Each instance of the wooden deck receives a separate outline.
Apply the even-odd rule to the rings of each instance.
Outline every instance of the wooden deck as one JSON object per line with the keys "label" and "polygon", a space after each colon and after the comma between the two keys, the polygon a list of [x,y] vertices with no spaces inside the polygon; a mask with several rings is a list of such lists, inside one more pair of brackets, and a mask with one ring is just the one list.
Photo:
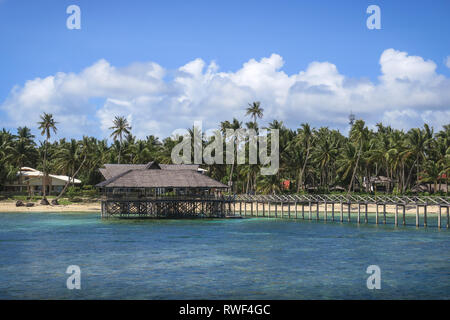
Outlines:
{"label": "wooden deck", "polygon": [[102,217],[137,218],[201,218],[256,217],[302,219],[319,221],[369,223],[369,213],[375,214],[375,224],[387,224],[387,216],[394,216],[393,226],[406,225],[406,215],[415,214],[415,226],[427,227],[431,210],[437,215],[437,228],[449,227],[449,219],[450,197],[433,197],[395,196],[383,195],[379,196],[339,195],[238,195],[218,197],[192,198],[162,198],[126,200],[120,199],[106,199],[102,201]]}

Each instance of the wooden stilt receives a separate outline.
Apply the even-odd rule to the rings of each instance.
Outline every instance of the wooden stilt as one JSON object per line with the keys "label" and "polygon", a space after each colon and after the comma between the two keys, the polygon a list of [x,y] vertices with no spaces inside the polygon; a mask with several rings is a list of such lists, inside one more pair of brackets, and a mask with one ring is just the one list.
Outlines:
{"label": "wooden stilt", "polygon": [[291,204],[292,203],[288,202],[288,216],[289,220],[291,216],[290,213],[290,208]]}
{"label": "wooden stilt", "polygon": [[368,221],[368,204],[366,201],[365,206],[365,222],[367,225]]}
{"label": "wooden stilt", "polygon": [[263,217],[265,217],[265,203],[263,200],[262,204],[263,208],[262,206],[263,212]]}
{"label": "wooden stilt", "polygon": [[270,217],[271,213],[271,204],[272,203],[268,202],[268,217]]}
{"label": "wooden stilt", "polygon": [[309,220],[313,219],[312,218],[311,202],[309,202]]}
{"label": "wooden stilt", "polygon": [[316,205],[316,220],[319,221],[319,202],[317,202]]}
{"label": "wooden stilt", "polygon": [[324,213],[324,221],[327,221],[327,203],[325,200],[324,205],[324,210],[325,208]]}
{"label": "wooden stilt", "polygon": [[295,200],[295,217],[297,220],[298,216],[297,202]]}
{"label": "wooden stilt", "polygon": [[334,210],[335,204],[336,203],[332,202],[332,220],[334,223]]}
{"label": "wooden stilt", "polygon": [[341,200],[340,205],[340,222],[343,222],[343,204]]}
{"label": "wooden stilt", "polygon": [[359,202],[358,204],[358,210],[357,223],[360,224],[361,212],[360,208],[361,206]]}
{"label": "wooden stilt", "polygon": [[425,204],[424,209],[424,227],[427,227],[427,204]]}
{"label": "wooden stilt", "polygon": [[302,203],[302,219],[304,219],[304,203]]}
{"label": "wooden stilt", "polygon": [[376,225],[380,224],[379,223],[379,210],[378,203],[376,203]]}
{"label": "wooden stilt", "polygon": [[348,222],[351,222],[351,203],[348,203]]}
{"label": "wooden stilt", "polygon": [[406,206],[404,203],[403,207],[402,216],[402,221],[403,219],[402,223],[404,227],[406,224]]}
{"label": "wooden stilt", "polygon": [[395,208],[395,218],[394,225],[397,226],[398,226],[398,206],[396,203]]}
{"label": "wooden stilt", "polygon": [[275,202],[275,218],[277,218],[277,202]]}
{"label": "wooden stilt", "polygon": [[383,220],[384,218],[383,223],[386,224],[386,204],[383,204]]}
{"label": "wooden stilt", "polygon": [[440,230],[441,226],[441,212],[442,206],[439,205],[438,218],[438,227]]}
{"label": "wooden stilt", "polygon": [[418,229],[419,225],[419,213],[420,207],[417,203],[416,206],[416,226]]}

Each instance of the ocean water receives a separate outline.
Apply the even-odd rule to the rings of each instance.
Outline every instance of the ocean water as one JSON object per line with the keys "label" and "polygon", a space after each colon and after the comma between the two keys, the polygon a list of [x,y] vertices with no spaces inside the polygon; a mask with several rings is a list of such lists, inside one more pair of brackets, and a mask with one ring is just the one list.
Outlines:
{"label": "ocean water", "polygon": [[[404,227],[366,225],[266,218],[211,220],[102,220],[97,213],[0,213],[0,299],[450,299],[450,233],[447,229]],[[381,270],[381,290],[369,290],[365,284],[369,275],[365,272],[369,265],[378,265]],[[81,290],[69,290],[66,286],[68,265],[78,265],[81,270]]]}

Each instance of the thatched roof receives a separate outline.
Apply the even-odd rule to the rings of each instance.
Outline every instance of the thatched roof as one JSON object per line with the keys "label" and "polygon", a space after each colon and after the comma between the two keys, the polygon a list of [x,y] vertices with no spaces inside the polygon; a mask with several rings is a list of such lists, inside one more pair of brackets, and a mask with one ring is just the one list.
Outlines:
{"label": "thatched roof", "polygon": [[126,171],[105,181],[98,184],[97,187],[101,187],[132,188],[202,188],[227,188],[227,186],[207,176],[192,170],[168,170],[146,169],[135,169]]}
{"label": "thatched roof", "polygon": [[122,164],[106,164],[105,168],[101,168],[100,171],[106,179],[106,180],[96,185],[97,187],[120,188],[226,188],[229,187],[197,171],[199,166],[197,165],[171,165],[159,164],[156,162],[150,162],[147,164],[132,165]]}
{"label": "thatched roof", "polygon": [[146,169],[152,168],[156,169],[160,168],[162,170],[187,170],[198,171],[200,165],[196,164],[159,164],[154,161],[144,164],[105,164],[104,168],[100,168],[99,170],[105,179],[109,179],[127,171],[132,170]]}

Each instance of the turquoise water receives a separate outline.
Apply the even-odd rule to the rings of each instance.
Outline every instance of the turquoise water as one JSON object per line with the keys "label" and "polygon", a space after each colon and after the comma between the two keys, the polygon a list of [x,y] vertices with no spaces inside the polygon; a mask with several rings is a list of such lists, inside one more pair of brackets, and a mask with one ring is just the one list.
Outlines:
{"label": "turquoise water", "polygon": [[[260,218],[227,220],[101,220],[97,214],[71,213],[58,214],[40,213],[0,213],[0,299],[241,299],[450,299],[450,232],[446,229],[384,226],[331,223]],[[70,265],[78,265],[81,269],[81,290],[67,290],[65,269]],[[366,286],[366,270],[369,265],[378,265],[381,269],[381,290],[368,290]]]}

